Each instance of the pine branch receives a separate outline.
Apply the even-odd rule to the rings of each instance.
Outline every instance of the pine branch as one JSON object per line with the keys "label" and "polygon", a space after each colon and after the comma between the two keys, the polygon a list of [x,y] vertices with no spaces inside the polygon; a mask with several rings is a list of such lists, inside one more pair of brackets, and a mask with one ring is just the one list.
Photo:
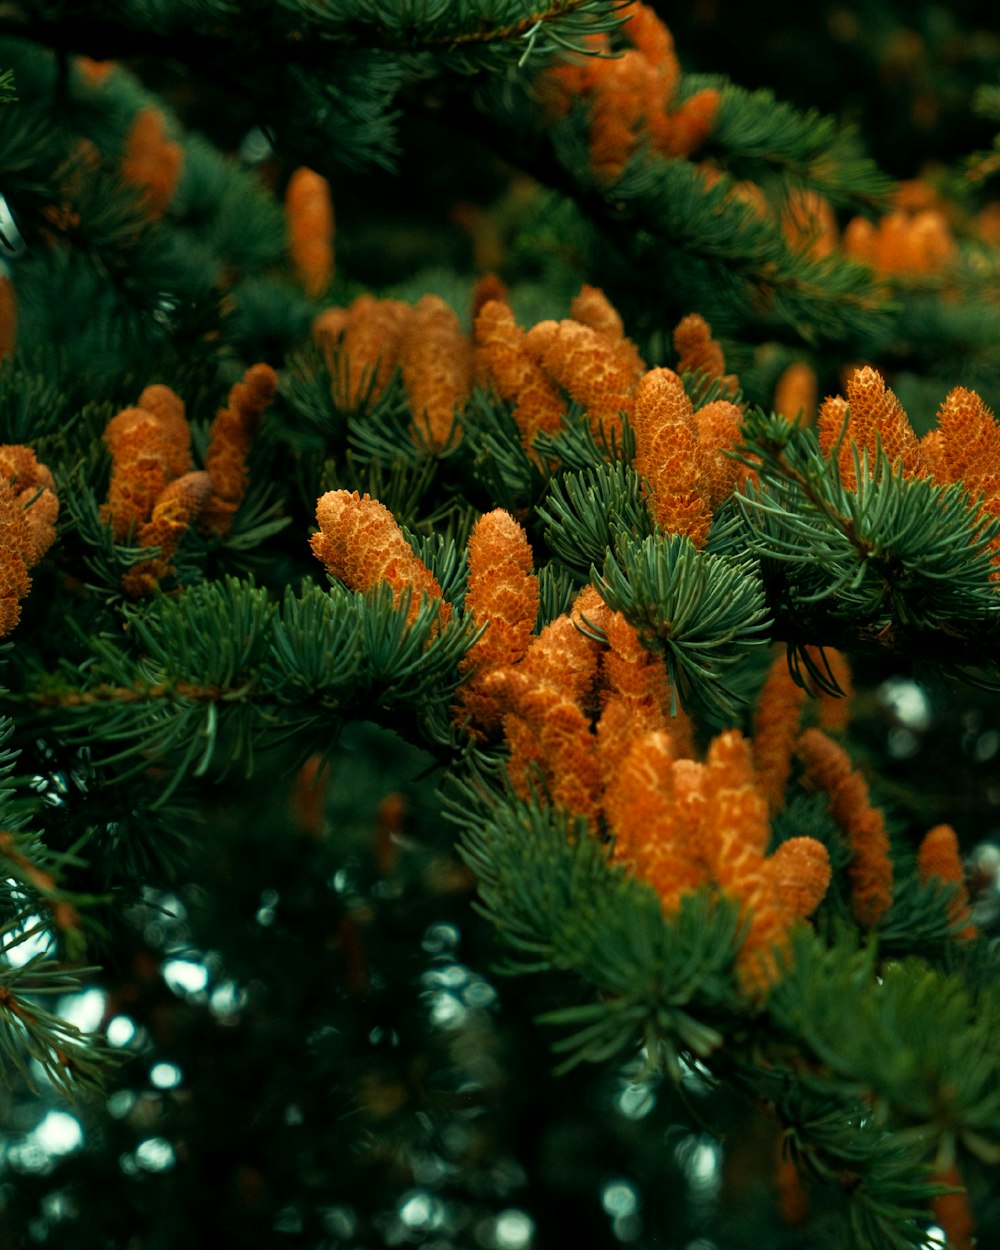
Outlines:
{"label": "pine branch", "polygon": [[761,465],[761,487],[749,484],[738,499],[747,523],[749,545],[760,559],[781,632],[839,646],[883,647],[899,655],[921,649],[940,663],[996,670],[995,634],[1000,608],[992,578],[990,547],[1000,533],[999,524],[978,519],[960,485],[936,486],[925,478],[906,478],[880,450],[872,464],[856,456],[857,489],[849,491],[841,481],[836,456],[823,457],[814,434],[759,412],[750,414],[745,429],[748,464]]}
{"label": "pine branch", "polygon": [[724,718],[735,717],[737,709],[735,690],[723,680],[728,669],[766,641],[767,620],[763,587],[750,560],[738,561],[698,551],[686,536],[674,535],[637,538],[621,527],[617,532],[613,551],[607,554],[601,575],[593,574],[594,583],[607,603],[637,627],[646,645],[664,655],[674,690],[680,690],[682,704],[703,707]]}

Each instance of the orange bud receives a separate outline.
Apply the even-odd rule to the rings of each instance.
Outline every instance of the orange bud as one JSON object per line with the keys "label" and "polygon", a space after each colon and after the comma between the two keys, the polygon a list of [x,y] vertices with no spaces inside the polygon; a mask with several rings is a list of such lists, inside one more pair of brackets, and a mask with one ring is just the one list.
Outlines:
{"label": "orange bud", "polygon": [[798,1225],[803,1224],[808,1216],[809,1204],[808,1195],[794,1161],[790,1155],[781,1150],[779,1141],[774,1180],[779,1215],[785,1224]]}
{"label": "orange bud", "polygon": [[635,873],[655,888],[667,913],[675,911],[683,897],[707,880],[707,867],[696,838],[685,837],[685,826],[675,819],[676,798],[672,781],[672,748],[669,736],[662,732],[654,731],[635,739],[614,776],[607,780],[604,801],[604,815],[615,838],[613,859],[632,865]]}
{"label": "orange bud", "polygon": [[808,729],[799,738],[798,753],[805,766],[805,778],[816,788],[827,794],[833,819],[846,834],[854,856],[848,871],[852,888],[854,914],[859,923],[867,928],[873,926],[892,903],[893,868],[883,814],[871,805],[867,784],[853,767],[847,753],[820,729]]}
{"label": "orange bud", "polygon": [[305,761],[296,774],[290,791],[289,802],[292,817],[297,828],[311,837],[318,838],[323,832],[325,806],[331,775],[329,761],[321,754],[313,754]]}
{"label": "orange bud", "polygon": [[957,386],[946,397],[939,409],[937,417],[940,440],[939,449],[949,482],[964,482],[971,495],[978,494],[977,484],[1000,473],[1000,427],[992,413],[977,393]]}
{"label": "orange bud", "polygon": [[850,409],[850,435],[859,449],[867,450],[870,464],[873,460],[877,439],[892,465],[900,461],[908,474],[913,474],[920,469],[919,443],[900,402],[892,391],[886,388],[884,380],[877,371],[868,366],[855,371],[847,385],[847,398]]}
{"label": "orange bud", "polygon": [[961,936],[966,939],[976,936],[977,930],[970,920],[970,909],[958,839],[952,827],[945,823],[931,829],[924,837],[918,850],[917,860],[920,877],[925,882],[933,878],[954,886],[955,890],[949,906],[949,919],[956,928],[961,926]]}
{"label": "orange bud", "polygon": [[345,362],[345,376],[334,380],[334,399],[337,405],[355,408],[363,404],[370,407],[382,396],[398,364],[404,333],[414,310],[402,300],[379,300],[365,293],[355,300],[348,311],[339,350]]}
{"label": "orange bud", "polygon": [[818,384],[815,372],[808,363],[800,361],[789,365],[782,373],[777,382],[773,402],[773,411],[791,421],[808,424],[815,418],[817,409]]}
{"label": "orange bud", "polygon": [[332,281],[334,266],[333,240],[334,228],[333,206],[328,181],[310,168],[300,167],[293,172],[286,189],[285,207],[289,236],[289,257],[299,282],[306,294],[312,298],[318,298]]}
{"label": "orange bud", "polygon": [[150,217],[156,219],[162,216],[174,195],[181,175],[184,157],[183,150],[179,144],[167,138],[164,115],[156,108],[148,107],[139,110],[134,117],[126,142],[121,164],[121,173],[126,182],[142,189],[145,206]]}
{"label": "orange bud", "polygon": [[101,508],[102,519],[110,525],[115,541],[122,542],[131,527],[139,526],[149,519],[154,503],[168,484],[191,469],[190,431],[184,416],[183,402],[166,386],[157,385],[144,388],[137,407],[124,409],[109,421],[103,436],[113,461],[107,501]]}
{"label": "orange bud", "polygon": [[624,327],[620,316],[600,289],[585,284],[571,303],[570,315],[573,320],[613,339],[624,338]]}
{"label": "orange bud", "polygon": [[703,546],[707,538],[711,517],[701,470],[701,457],[693,409],[680,378],[671,370],[659,368],[644,374],[637,388],[633,418],[636,442],[635,468],[645,478],[650,491],[649,504],[655,520],[665,531],[687,534],[697,546]]}
{"label": "orange bud", "polygon": [[512,312],[507,304],[491,299],[482,306],[475,320],[476,371],[483,381],[492,386],[498,396],[514,405],[512,415],[525,448],[530,450],[537,432],[555,433],[561,428],[567,407],[558,387],[527,350],[525,333],[517,326]]}
{"label": "orange bud", "polygon": [[474,323],[484,305],[494,300],[502,304],[507,304],[509,293],[506,283],[494,273],[490,272],[483,275],[479,278],[474,286],[470,302],[471,317]]}
{"label": "orange bud", "polygon": [[538,580],[533,571],[532,553],[524,530],[507,512],[497,509],[478,519],[469,540],[469,572],[465,608],[477,628],[486,625],[486,630],[459,663],[460,672],[472,675],[460,689],[457,713],[462,719],[467,715],[484,728],[493,728],[500,723],[501,710],[483,689],[484,678],[497,669],[515,664],[525,656],[536,622],[538,607]]}
{"label": "orange bud", "polygon": [[242,380],[231,388],[226,408],[219,411],[211,426],[206,465],[212,484],[212,496],[203,510],[201,521],[204,529],[222,535],[230,530],[235,514],[243,500],[249,480],[246,458],[264,412],[277,392],[278,380],[274,369],[268,364],[260,363],[249,367]]}
{"label": "orange bud", "polygon": [[842,694],[837,696],[820,689],[818,693],[818,722],[821,728],[830,731],[842,731],[846,729],[850,719],[852,692],[852,675],[850,665],[845,655],[836,648],[824,648],[822,661],[817,656],[817,663],[821,670],[826,667]]}
{"label": "orange bud", "polygon": [[831,879],[831,868],[827,849],[821,842],[810,837],[795,837],[779,845],[767,861],[773,874],[779,900],[791,917],[804,918],[810,915],[824,898]]}
{"label": "orange bud", "polygon": [[761,789],[767,800],[772,814],[783,808],[786,787],[791,773],[791,764],[803,706],[807,696],[805,690],[796,683],[789,669],[786,652],[782,651],[773,660],[758,699],[753,740],[754,761]]}
{"label": "orange bud", "polygon": [[404,329],[400,351],[400,362],[403,378],[413,415],[413,431],[415,439],[426,446],[432,454],[439,454],[455,444],[460,435],[457,417],[466,404],[472,389],[472,344],[462,330],[455,312],[437,296],[425,295],[417,304]]}
{"label": "orange bud", "polygon": [[689,157],[703,144],[712,131],[721,99],[721,93],[716,88],[705,88],[687,98],[666,120],[667,124],[658,135],[654,131],[654,145],[659,153],[666,157]]}
{"label": "orange bud", "polygon": [[641,374],[642,364],[633,345],[626,339],[614,340],[604,333],[573,320],[564,320],[553,328],[551,323],[541,323],[530,331],[526,342],[529,352],[542,347],[539,362],[547,374],[586,411],[595,435],[609,437],[620,428],[621,413],[631,414],[635,387]]}
{"label": "orange bud", "polygon": [[721,346],[712,336],[711,327],[699,313],[690,313],[681,320],[673,331],[673,345],[678,354],[677,373],[702,372],[711,377],[723,378],[725,370],[724,352]]}
{"label": "orange bud", "polygon": [[[313,552],[326,566],[331,575],[341,579],[353,590],[365,592],[383,581],[392,587],[394,603],[398,603],[407,590],[413,592],[406,619],[411,623],[419,611],[421,594],[441,601],[442,595],[440,584],[411,548],[389,510],[366,494],[338,490],[325,493],[317,503],[317,521],[321,529],[309,540]],[[439,607],[439,621],[443,625],[450,619],[451,606],[442,600]]]}
{"label": "orange bud", "polygon": [[729,400],[716,400],[700,408],[693,416],[697,430],[702,483],[707,493],[710,508],[716,508],[728,499],[745,469],[729,452],[734,451],[741,441],[743,411],[739,406]]}
{"label": "orange bud", "polygon": [[133,565],[122,577],[123,591],[133,598],[151,594],[164,577],[173,572],[173,558],[187,530],[205,506],[211,495],[212,485],[208,472],[192,471],[171,482],[162,492],[154,504],[151,519],[138,528],[137,546],[160,548],[159,555]]}

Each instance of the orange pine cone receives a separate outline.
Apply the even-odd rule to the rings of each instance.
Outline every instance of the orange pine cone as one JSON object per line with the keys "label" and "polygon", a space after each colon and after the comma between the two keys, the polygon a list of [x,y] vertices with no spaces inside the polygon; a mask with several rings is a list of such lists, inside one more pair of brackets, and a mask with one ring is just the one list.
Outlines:
{"label": "orange pine cone", "polygon": [[342,409],[356,409],[373,406],[384,392],[397,366],[403,329],[413,310],[408,304],[397,300],[381,300],[367,294],[357,297],[350,308],[333,307],[323,310],[313,321],[311,331],[312,340],[322,349],[327,366],[333,376],[332,397],[335,405]]}
{"label": "orange pine cone", "polygon": [[669,735],[653,730],[635,739],[614,776],[606,781],[603,808],[606,821],[615,838],[612,856],[614,860],[631,865],[636,874],[655,888],[667,914],[676,910],[682,898],[707,880],[707,868],[696,839],[684,836],[684,826],[675,820],[676,798],[672,781],[673,750]]}
{"label": "orange pine cone", "polygon": [[609,437],[620,428],[621,413],[631,414],[635,389],[643,367],[632,343],[626,339],[613,340],[606,334],[573,320],[564,320],[558,323],[539,323],[526,335],[525,346],[551,378],[586,411],[595,435]]}
{"label": "orange pine cone", "polygon": [[[706,788],[711,800],[713,814],[710,819],[716,827],[717,835],[728,842],[735,838],[763,854],[770,838],[770,825],[765,797],[759,790],[753,761],[752,746],[739,730],[731,729],[717,735],[710,744],[706,758]],[[710,853],[716,860],[722,853],[721,847],[712,847],[712,835],[706,835]],[[720,796],[725,796],[725,802],[720,802]]]}
{"label": "orange pine cone", "polygon": [[121,164],[121,173],[126,182],[141,189],[147,213],[154,221],[163,215],[175,193],[183,167],[184,153],[179,144],[167,138],[164,115],[156,108],[148,107],[137,111],[127,137]]}
{"label": "orange pine cone", "polygon": [[613,339],[620,339],[624,337],[624,327],[620,316],[600,289],[585,284],[571,302],[570,315],[571,319]]}
{"label": "orange pine cone", "polygon": [[166,470],[171,477],[179,476],[190,471],[193,466],[190,443],[190,430],[186,419],[184,402],[171,388],[163,384],[154,384],[144,388],[137,402],[139,408],[154,415],[158,423],[158,442],[162,449]]}
{"label": "orange pine cone", "polygon": [[664,84],[643,54],[635,48],[627,48],[615,58],[604,61],[599,70],[590,99],[590,137],[591,168],[596,179],[603,184],[613,184],[621,175],[640,142],[646,122],[665,109],[667,101],[663,88]]}
{"label": "orange pine cone", "polygon": [[[674,349],[678,354],[677,373],[702,372],[711,377],[725,378],[725,361],[722,346],[713,338],[710,324],[699,313],[690,313],[683,318],[674,329],[672,337]],[[735,377],[730,380],[735,384]]]}
{"label": "orange pine cone", "polygon": [[536,731],[542,751],[543,765],[552,801],[585,818],[591,829],[596,830],[601,788],[599,767],[596,759],[595,742],[588,718],[575,703],[552,690],[544,688],[537,693],[536,701],[525,703],[526,718]]}
{"label": "orange pine cone", "polygon": [[758,699],[753,740],[754,761],[761,791],[765,795],[772,815],[783,807],[786,787],[791,773],[792,760],[803,707],[807,696],[805,690],[795,682],[788,665],[787,655],[783,650],[773,660]]}
{"label": "orange pine cone", "polygon": [[884,380],[877,371],[868,366],[855,371],[847,385],[847,398],[850,409],[850,434],[859,449],[868,450],[870,463],[874,456],[877,437],[891,464],[900,462],[908,476],[918,472],[921,466],[918,441],[907,416],[895,394],[885,386]]}
{"label": "orange pine cone", "polygon": [[328,368],[332,368],[335,356],[338,351],[350,317],[349,309],[334,306],[326,308],[316,315],[311,325],[310,335],[314,343],[321,348]]}
{"label": "orange pine cone", "polygon": [[928,431],[920,441],[921,455],[925,470],[936,483],[946,484],[950,482],[950,472],[945,455],[945,446],[944,437],[940,429],[935,428]]}
{"label": "orange pine cone", "polygon": [[667,532],[687,534],[697,546],[703,546],[707,539],[711,517],[702,470],[696,423],[690,400],[678,375],[668,369],[658,368],[645,373],[637,389],[633,416],[636,444],[634,467],[645,478],[650,491],[649,504],[656,522]]}
{"label": "orange pine cone", "polygon": [[334,216],[329,184],[321,175],[306,167],[300,167],[294,171],[286,189],[285,207],[289,236],[289,255],[293,269],[302,288],[309,297],[317,298],[326,290],[333,278],[334,266],[333,238],[334,234]]}
{"label": "orange pine cone", "polygon": [[933,1198],[931,1205],[935,1219],[946,1235],[948,1250],[971,1250],[975,1244],[975,1223],[961,1173],[957,1165],[953,1163],[950,1167],[942,1170],[933,1179],[939,1182],[954,1187],[960,1191]]}
{"label": "orange pine cone", "polygon": [[[537,636],[532,638],[524,659],[517,667],[517,671],[530,686],[550,686],[561,691],[581,708],[591,699],[598,668],[600,645],[581,631],[574,622],[572,615],[562,615],[546,625]],[[579,595],[573,611],[579,611]]]}
{"label": "orange pine cone", "polygon": [[526,669],[523,665],[494,671],[484,682],[485,691],[504,709],[504,731],[510,750],[507,768],[515,792],[525,799],[542,783],[552,802],[585,819],[593,831],[599,814],[600,774],[589,718],[567,690]]}
{"label": "orange pine cone", "polygon": [[787,367],[782,373],[776,385],[773,403],[773,411],[789,420],[803,424],[809,424],[815,419],[817,411],[818,383],[814,370],[805,362],[795,362]]}
{"label": "orange pine cone", "polygon": [[938,452],[946,474],[945,482],[963,482],[973,498],[979,493],[984,479],[995,479],[1000,472],[1000,427],[991,411],[976,392],[957,386],[944,398],[937,415]]}
{"label": "orange pine cone", "polygon": [[878,232],[874,223],[864,217],[854,217],[845,227],[842,240],[842,249],[847,257],[873,268],[877,268],[878,242]]}
{"label": "orange pine cone", "polygon": [[28,573],[28,565],[32,548],[32,540],[23,505],[9,480],[0,477],[0,637],[5,636],[13,630],[20,618],[19,601],[25,597],[30,589],[31,579]]}
{"label": "orange pine cone", "polygon": [[412,592],[406,619],[411,623],[418,613],[422,594],[440,601],[438,619],[442,626],[450,620],[451,606],[443,600],[440,584],[413,551],[389,510],[366,494],[338,490],[325,493],[317,503],[317,519],[320,529],[310,540],[311,549],[331,575],[342,580],[353,590],[364,593],[383,581],[392,587],[394,603],[398,604],[406,591]]}
{"label": "orange pine cone", "polygon": [[475,320],[476,371],[483,381],[491,385],[499,397],[514,405],[512,415],[520,433],[523,446],[529,451],[538,432],[556,433],[562,426],[567,408],[558,387],[526,349],[526,334],[517,326],[513,313],[507,305],[497,300],[489,300],[482,306]]}
{"label": "orange pine cone", "polygon": [[457,316],[451,308],[437,296],[425,295],[417,304],[404,329],[399,356],[403,380],[413,414],[413,433],[416,441],[425,445],[432,454],[440,454],[455,444],[461,433],[457,420],[471,393],[473,369],[472,344],[462,330]]}
{"label": "orange pine cone", "polygon": [[826,397],[820,407],[817,423],[817,433],[820,450],[827,459],[831,457],[834,447],[840,442],[840,461],[844,459],[844,449],[850,446],[849,422],[850,412],[847,402],[842,396],[836,395]]}
{"label": "orange pine cone", "polygon": [[870,472],[874,470],[876,447],[881,446],[892,466],[900,465],[907,476],[918,475],[923,469],[920,444],[899,401],[877,370],[865,366],[854,371],[847,382],[847,400],[837,397],[828,397],[821,407],[818,424],[820,448],[828,457],[839,438],[846,418],[848,431],[840,442],[838,462],[841,479],[849,490],[857,487],[854,452],[867,457]]}
{"label": "orange pine cone", "polygon": [[533,557],[524,530],[507,512],[497,509],[478,519],[469,540],[469,572],[465,608],[477,628],[487,625],[486,631],[460,661],[459,670],[472,675],[460,689],[456,715],[463,721],[467,716],[484,729],[493,729],[501,722],[502,710],[483,688],[485,679],[495,670],[518,663],[525,655],[536,623],[538,608],[538,580],[533,571]]}
{"label": "orange pine cone", "polygon": [[601,657],[606,686],[609,691],[627,697],[636,705],[649,708],[656,717],[668,717],[670,705],[670,686],[664,662],[644,647],[637,631],[620,612],[609,612],[603,624],[609,648]]}
{"label": "orange pine cone", "polygon": [[13,547],[24,561],[27,568],[31,568],[41,560],[56,538],[55,522],[59,511],[59,503],[52,474],[46,465],[38,461],[34,451],[25,445],[2,445],[0,449],[0,479],[13,490],[14,517],[4,523],[0,529],[5,545]]}
{"label": "orange pine cone", "polygon": [[628,7],[628,19],[624,29],[625,36],[656,70],[663,94],[666,99],[672,99],[680,79],[680,65],[676,55],[674,41],[670,30],[651,7],[641,2],[636,2]]}
{"label": "orange pine cone", "polygon": [[149,517],[154,502],[171,478],[167,468],[167,458],[160,441],[160,424],[153,415],[138,408],[127,408],[113,417],[105,430],[104,439],[112,456],[112,473],[109,484],[107,501],[101,508],[101,519],[111,527],[115,541],[123,542],[131,527],[140,525]]}
{"label": "orange pine cone", "polygon": [[778,1212],[783,1222],[792,1226],[804,1223],[808,1215],[809,1205],[809,1198],[796,1165],[790,1154],[781,1149],[782,1144],[779,1139],[779,1148],[777,1153],[774,1182],[776,1191]]}
{"label": "orange pine cone", "polygon": [[221,535],[229,532],[235,515],[244,497],[249,479],[246,459],[263,414],[277,392],[278,380],[274,369],[268,364],[261,363],[250,366],[242,379],[231,388],[226,408],[219,411],[211,426],[209,446],[206,456],[206,468],[212,481],[212,496],[202,510],[201,525],[204,530]]}
{"label": "orange pine cone", "polygon": [[831,868],[827,849],[821,842],[810,837],[795,837],[779,845],[767,861],[771,868],[780,902],[791,917],[800,918],[808,917],[824,898],[831,880]]}
{"label": "orange pine cone", "polygon": [[298,830],[313,838],[319,838],[323,835],[326,799],[331,778],[330,761],[320,754],[313,754],[308,757],[296,773],[289,794],[289,804],[290,814]]}
{"label": "orange pine cone", "polygon": [[730,497],[745,469],[730,453],[740,445],[742,431],[743,411],[737,404],[727,400],[716,400],[697,410],[693,416],[697,430],[702,484],[707,492],[709,509],[717,508]]}
{"label": "orange pine cone", "polygon": [[107,501],[101,508],[101,519],[111,527],[115,541],[123,542],[131,527],[140,526],[149,519],[154,504],[168,484],[191,469],[190,433],[184,414],[183,402],[166,386],[156,385],[143,390],[137,407],[124,409],[109,421],[103,436],[112,460],[112,470]]}
{"label": "orange pine cone", "polygon": [[872,927],[892,904],[893,868],[883,814],[871,805],[866,783],[852,765],[847,753],[820,729],[808,729],[800,736],[797,751],[804,764],[806,779],[816,788],[827,794],[834,820],[847,836],[854,856],[848,871],[852,888],[854,914],[860,925]]}
{"label": "orange pine cone", "polygon": [[200,513],[211,495],[212,485],[208,472],[192,471],[171,482],[162,492],[154,504],[151,519],[138,529],[137,545],[143,547],[159,547],[159,555],[134,565],[122,576],[122,586],[125,593],[134,598],[151,595],[159,583],[173,571],[173,559],[187,530]]}
{"label": "orange pine cone", "polygon": [[107,59],[96,59],[81,55],[74,58],[74,66],[85,82],[92,87],[101,87],[116,67],[116,61]]}
{"label": "orange pine cone", "polygon": [[750,745],[737,730],[729,730],[712,739],[706,760],[703,846],[712,876],[723,893],[739,903],[746,930],[737,958],[736,972],[743,989],[754,998],[762,996],[777,974],[776,951],[785,943],[788,918],[778,896],[776,883],[766,869],[765,851],[770,834],[766,800],[756,787]]}
{"label": "orange pine cone", "polygon": [[690,753],[690,722],[682,710],[675,719],[670,714],[671,695],[669,679],[663,662],[644,647],[634,627],[618,611],[608,614],[603,626],[608,642],[608,649],[601,654],[600,665],[603,688],[601,692],[602,711],[597,726],[598,752],[606,785],[616,776],[620,765],[638,735],[656,732],[666,733],[671,740],[672,757]]}
{"label": "orange pine cone", "polygon": [[931,829],[924,837],[918,850],[917,863],[920,876],[924,882],[934,878],[957,887],[949,905],[949,918],[956,929],[961,925],[960,936],[969,939],[976,936],[978,931],[972,922],[964,871],[957,836],[951,825],[941,824]]}

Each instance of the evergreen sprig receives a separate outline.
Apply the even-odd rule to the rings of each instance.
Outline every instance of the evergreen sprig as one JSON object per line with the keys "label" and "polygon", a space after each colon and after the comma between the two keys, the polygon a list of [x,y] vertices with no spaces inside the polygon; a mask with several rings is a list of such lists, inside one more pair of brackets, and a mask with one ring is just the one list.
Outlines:
{"label": "evergreen sprig", "polygon": [[938,485],[923,477],[908,478],[879,449],[872,462],[855,452],[856,488],[850,489],[842,482],[836,456],[823,457],[814,433],[758,411],[750,413],[745,424],[746,463],[760,466],[759,486],[749,482],[738,498],[747,523],[747,545],[761,559],[773,609],[785,629],[792,619],[811,622],[813,641],[837,641],[822,634],[824,620],[838,637],[873,646],[912,646],[913,635],[932,635],[941,661],[993,663],[991,642],[1000,616],[1000,602],[992,579],[991,543],[1000,535],[1000,523],[978,518],[960,484]]}
{"label": "evergreen sprig", "polygon": [[726,680],[727,670],[767,641],[768,617],[763,586],[753,559],[735,559],[699,551],[685,535],[638,537],[621,527],[616,530],[613,550],[607,553],[601,574],[594,572],[593,581],[608,605],[623,614],[636,627],[647,646],[663,654],[674,690],[679,691],[683,705],[695,704],[723,718],[738,716],[738,698]]}
{"label": "evergreen sprig", "polygon": [[607,849],[557,808],[507,794],[484,800],[484,788],[458,784],[448,793],[452,816],[462,830],[461,852],[476,874],[482,908],[513,953],[507,972],[572,971],[598,990],[599,1000],[543,1015],[544,1023],[573,1031],[555,1043],[564,1072],[579,1063],[606,1060],[644,1042],[653,1064],[663,1062],[677,1074],[680,1052],[704,1056],[723,1042],[719,1031],[704,1018],[737,1003],[728,978],[741,932],[736,908],[702,893],[685,899],[676,917],[666,922],[656,893],[608,861]]}
{"label": "evergreen sprig", "polygon": [[637,536],[651,535],[652,523],[641,493],[641,482],[635,470],[621,461],[600,464],[595,468],[556,475],[550,480],[544,501],[536,508],[536,514],[545,524],[545,541],[557,560],[580,581],[588,580],[592,566],[602,566],[619,526]]}
{"label": "evergreen sprig", "polygon": [[[818,192],[836,208],[884,208],[893,183],[863,152],[859,136],[853,129],[840,125],[834,118],[814,110],[801,111],[776,98],[771,90],[749,91],[727,82],[723,87],[708,146],[724,163],[727,172],[735,179],[750,179],[781,197],[792,186],[807,186]],[[685,80],[685,90],[694,92],[703,84],[700,75],[689,75]]]}

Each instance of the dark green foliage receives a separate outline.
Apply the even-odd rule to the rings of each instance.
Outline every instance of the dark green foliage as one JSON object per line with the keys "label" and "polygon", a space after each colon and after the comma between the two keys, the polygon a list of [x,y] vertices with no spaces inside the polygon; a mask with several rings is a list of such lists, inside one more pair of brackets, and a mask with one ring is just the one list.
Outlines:
{"label": "dark green foliage", "polygon": [[768,620],[763,587],[753,563],[698,551],[686,535],[651,536],[639,540],[620,527],[595,585],[611,607],[622,612],[639,631],[645,643],[663,653],[674,688],[680,690],[682,702],[692,701],[716,716],[731,717],[738,711],[734,695],[724,682],[726,671],[746,656],[748,650],[764,644]]}
{"label": "dark green foliage", "polygon": [[[590,103],[549,114],[538,75],[594,53],[594,35],[628,49],[628,6],[615,0],[253,0],[133,0],[116,6],[48,0],[0,11],[0,194],[25,246],[7,256],[17,341],[0,362],[0,443],[28,443],[56,477],[59,537],[38,563],[4,652],[0,780],[0,1241],[87,1249],[231,1242],[309,1247],[675,1247],[679,1250],[929,1250],[944,1168],[956,1159],[987,1247],[1000,1230],[996,871],[997,522],[979,520],[968,494],[857,456],[851,490],[809,429],[770,413],[784,367],[806,359],[830,392],[850,361],[872,361],[925,430],[947,388],[974,385],[995,408],[1000,375],[996,248],[976,224],[995,189],[996,143],[971,115],[995,124],[997,52],[978,7],[831,5],[790,18],[703,4],[668,14],[683,68],[671,108],[709,87],[721,92],[710,135],[688,160],[638,141],[613,180],[592,165]],[[832,648],[851,652],[855,695],[845,744],[886,816],[894,867],[892,904],[870,931],[853,917],[851,839],[796,762],[761,856],[806,836],[827,848],[833,881],[809,922],[791,925],[775,984],[748,991],[740,956],[752,919],[742,900],[707,882],[670,911],[610,837],[607,811],[586,819],[553,803],[543,759],[509,778],[508,741],[549,751],[525,717],[479,733],[456,704],[470,651],[491,629],[465,609],[468,537],[480,515],[499,506],[524,527],[540,584],[536,635],[589,583],[636,628],[693,724],[699,761],[713,734],[738,726],[751,737],[771,643],[783,643],[800,684],[835,693]],[[446,299],[469,330],[472,290],[491,269],[507,283],[519,326],[562,318],[583,281],[601,285],[648,364],[676,365],[672,329],[690,311],[706,317],[740,389],[706,372],[682,375],[692,405],[748,401],[740,457],[755,473],[715,511],[705,547],[655,526],[629,420],[603,426],[567,394],[565,424],[531,446],[480,370],[443,455],[421,442],[401,372],[349,394],[347,357],[311,340],[315,315],[367,293],[414,302],[429,291]],[[210,426],[232,384],[257,360],[277,368],[281,389],[248,450],[248,488],[227,534],[188,528],[155,595],[130,600],[122,576],[156,554],[134,526],[116,543],[102,515],[112,470],[105,425],[153,382],[171,385],[186,404],[196,472],[209,467]],[[790,194],[824,195],[841,231],[855,215],[879,218],[924,143],[949,165],[928,178],[948,198],[955,262],[941,272],[877,274],[840,253],[812,254],[782,224]],[[383,582],[364,592],[327,576],[308,546],[318,496],[335,489],[379,499],[442,589],[441,600]],[[335,277],[317,299],[294,268],[282,193],[301,164],[328,177],[337,214]],[[121,167],[137,111],[152,106],[181,154],[181,178],[161,213]],[[598,623],[584,620],[598,675],[579,701],[575,765],[610,768],[600,741],[613,661]],[[947,819],[957,827],[975,894],[970,936],[962,886],[920,878],[916,849],[929,827]],[[809,1196],[804,1224],[784,1223],[771,1173],[779,1146],[795,1160]],[[556,669],[540,694],[555,704],[581,674]],[[717,799],[738,823],[755,797],[723,787]],[[905,107],[924,103],[923,139],[902,141]],[[70,1121],[82,1138],[70,1148],[45,1135]],[[809,700],[801,724],[824,723],[828,703]],[[657,696],[633,691],[638,725]],[[77,56],[116,60],[106,75]]]}

